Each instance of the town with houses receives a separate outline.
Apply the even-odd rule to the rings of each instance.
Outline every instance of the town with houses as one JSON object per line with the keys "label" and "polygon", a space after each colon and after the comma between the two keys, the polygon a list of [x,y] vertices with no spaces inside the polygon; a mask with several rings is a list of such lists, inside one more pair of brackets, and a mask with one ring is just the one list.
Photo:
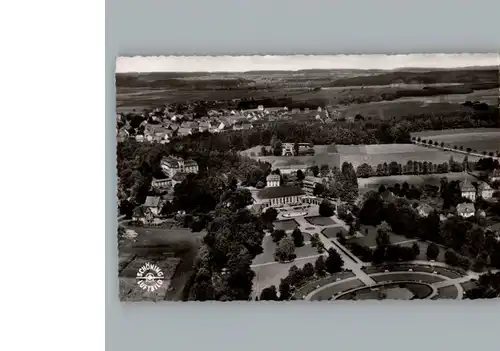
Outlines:
{"label": "town with houses", "polygon": [[[137,142],[151,142],[168,143],[173,137],[181,137],[205,132],[216,133],[232,130],[247,130],[265,123],[291,119],[298,116],[306,120],[313,119],[327,123],[331,123],[338,114],[334,109],[330,114],[327,109],[319,107],[315,110],[294,108],[289,111],[287,107],[274,108],[265,108],[260,104],[256,109],[235,111],[236,110],[208,110],[206,115],[195,119],[193,111],[182,114],[175,114],[169,107],[159,108],[149,112],[144,112],[140,114],[143,120],[134,133],[130,133],[130,122],[121,114],[117,114],[117,122],[120,127],[117,131],[117,139],[121,141],[133,137]],[[348,120],[354,121],[354,116],[349,116]]]}
{"label": "town with houses", "polygon": [[[470,112],[426,115],[419,109],[417,117],[403,117],[387,123],[363,116],[359,110],[350,111],[341,106],[326,105],[298,108],[259,105],[254,109],[197,108],[197,103],[185,105],[181,114],[175,105],[117,114],[120,298],[125,301],[148,300],[196,300],[247,301],[401,299],[471,299],[500,297],[500,183],[498,105],[466,104]],[[155,294],[146,294],[135,285],[134,269],[151,259],[164,270],[167,283]]]}

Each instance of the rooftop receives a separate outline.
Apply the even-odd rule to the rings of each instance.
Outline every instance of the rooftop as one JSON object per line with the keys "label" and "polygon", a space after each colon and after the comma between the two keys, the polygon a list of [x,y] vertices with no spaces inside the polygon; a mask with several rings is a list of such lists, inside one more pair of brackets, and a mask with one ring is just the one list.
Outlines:
{"label": "rooftop", "polygon": [[473,203],[461,203],[457,205],[457,212],[464,212],[466,213],[475,212],[475,207]]}
{"label": "rooftop", "polygon": [[145,207],[156,207],[158,206],[160,201],[160,197],[158,197],[148,196],[144,204]]}
{"label": "rooftop", "polygon": [[257,197],[261,199],[269,199],[285,197],[303,195],[304,191],[301,188],[293,186],[282,186],[278,187],[271,187],[262,189],[258,192]]}
{"label": "rooftop", "polygon": [[467,191],[475,191],[475,189],[473,185],[466,179],[461,183],[461,187],[460,188],[462,192]]}

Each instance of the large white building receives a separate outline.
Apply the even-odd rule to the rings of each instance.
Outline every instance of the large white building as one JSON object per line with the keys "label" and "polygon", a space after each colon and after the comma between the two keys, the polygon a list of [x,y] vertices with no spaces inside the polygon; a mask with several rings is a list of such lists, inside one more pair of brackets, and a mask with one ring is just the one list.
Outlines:
{"label": "large white building", "polygon": [[269,175],[266,179],[267,183],[267,187],[259,191],[255,196],[255,200],[257,204],[261,204],[267,206],[272,206],[276,207],[284,205],[295,204],[301,204],[303,199],[305,195],[303,190],[299,187],[291,186],[280,186],[280,175]]}
{"label": "large white building", "polygon": [[198,173],[199,168],[197,163],[193,160],[184,160],[180,158],[168,157],[164,157],[161,161],[161,168],[165,174],[172,178],[178,173]]}

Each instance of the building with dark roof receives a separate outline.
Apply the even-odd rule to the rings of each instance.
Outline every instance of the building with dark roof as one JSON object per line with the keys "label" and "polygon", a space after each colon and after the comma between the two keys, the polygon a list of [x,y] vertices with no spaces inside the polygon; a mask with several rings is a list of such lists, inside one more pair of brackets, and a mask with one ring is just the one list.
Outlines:
{"label": "building with dark roof", "polygon": [[170,177],[170,178],[174,178],[175,174],[180,172],[183,173],[198,173],[199,168],[197,163],[193,160],[184,160],[181,158],[168,157],[164,157],[161,161],[161,167],[164,173]]}
{"label": "building with dark roof", "polygon": [[466,218],[471,217],[475,215],[475,207],[473,203],[461,203],[459,204],[458,204],[456,209],[459,216]]}
{"label": "building with dark roof", "polygon": [[295,203],[301,203],[302,199],[305,195],[303,190],[299,187],[291,186],[280,186],[278,187],[267,187],[261,190],[257,193],[256,198],[257,203],[265,204],[269,206],[277,206],[290,204]]}
{"label": "building with dark roof", "polygon": [[462,183],[460,187],[462,197],[466,198],[472,201],[475,201],[476,195],[476,190],[474,186],[466,179],[462,182]]}

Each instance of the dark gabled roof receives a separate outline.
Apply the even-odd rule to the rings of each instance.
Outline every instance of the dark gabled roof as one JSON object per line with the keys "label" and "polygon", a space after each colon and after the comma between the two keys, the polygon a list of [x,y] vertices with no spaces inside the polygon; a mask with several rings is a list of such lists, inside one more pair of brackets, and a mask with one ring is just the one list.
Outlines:
{"label": "dark gabled roof", "polygon": [[265,188],[259,191],[257,195],[259,199],[270,199],[283,197],[303,195],[304,191],[301,188],[293,186],[282,186],[278,187],[273,187]]}

